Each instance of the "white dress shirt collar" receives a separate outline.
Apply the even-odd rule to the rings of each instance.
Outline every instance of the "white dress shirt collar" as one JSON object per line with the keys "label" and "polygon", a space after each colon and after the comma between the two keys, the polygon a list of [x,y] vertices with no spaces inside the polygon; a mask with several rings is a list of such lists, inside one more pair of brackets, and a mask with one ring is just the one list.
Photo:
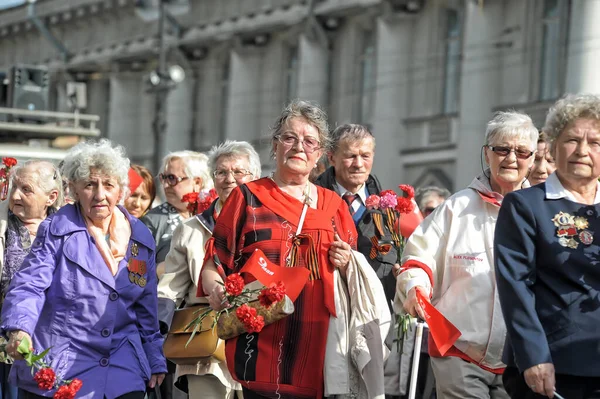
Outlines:
{"label": "white dress shirt collar", "polygon": [[[556,173],[552,173],[547,179],[545,183],[546,187],[546,199],[561,199],[565,198],[571,201],[576,203],[580,203],[571,192],[564,187],[560,181]],[[600,203],[600,182],[597,182],[598,187],[596,191],[596,195],[594,201],[594,205]]]}

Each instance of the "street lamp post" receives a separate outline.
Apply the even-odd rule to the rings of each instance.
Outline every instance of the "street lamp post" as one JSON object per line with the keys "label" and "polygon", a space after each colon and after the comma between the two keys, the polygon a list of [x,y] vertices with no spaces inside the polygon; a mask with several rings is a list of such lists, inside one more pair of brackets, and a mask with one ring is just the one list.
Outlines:
{"label": "street lamp post", "polygon": [[158,77],[158,83],[153,88],[155,95],[155,102],[153,126],[154,140],[154,167],[157,172],[160,171],[162,160],[166,151],[166,129],[167,125],[166,118],[166,111],[167,99],[171,86],[166,81],[165,77],[167,76],[166,65],[165,28],[165,4],[164,0],[159,0],[158,31],[158,63],[156,73]]}

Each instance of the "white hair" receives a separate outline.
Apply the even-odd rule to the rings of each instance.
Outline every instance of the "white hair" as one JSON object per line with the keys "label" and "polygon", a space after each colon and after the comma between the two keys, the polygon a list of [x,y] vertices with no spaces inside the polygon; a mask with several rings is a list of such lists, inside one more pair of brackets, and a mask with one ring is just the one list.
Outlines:
{"label": "white hair", "polygon": [[180,159],[183,163],[184,171],[187,177],[192,178],[200,177],[202,180],[202,189],[208,190],[214,187],[213,182],[210,176],[210,172],[208,166],[208,156],[203,153],[185,150],[170,153],[164,157],[163,162],[162,171],[164,172],[172,161]]}
{"label": "white hair", "polygon": [[121,189],[122,195],[122,199],[126,197],[129,191],[128,185],[129,185],[128,173],[130,166],[130,161],[125,154],[125,150],[122,146],[113,144],[112,142],[106,139],[102,139],[96,142],[89,141],[80,143],[73,147],[67,154],[63,162],[62,169],[63,174],[68,180],[70,184],[76,184],[77,182],[89,179],[90,173],[92,169],[96,169],[100,173],[116,178]]}
{"label": "white hair", "polygon": [[64,195],[62,184],[62,178],[56,166],[50,162],[38,160],[30,160],[15,166],[11,171],[11,181],[14,188],[14,180],[17,176],[21,177],[24,172],[33,172],[34,183],[47,195],[55,190],[58,192],[57,199],[50,207],[58,210],[63,205]]}
{"label": "white hair", "polygon": [[211,171],[215,171],[217,163],[220,157],[247,157],[249,165],[249,171],[255,178],[259,178],[261,175],[261,167],[260,158],[258,154],[251,144],[245,141],[237,141],[227,140],[225,142],[211,148],[208,157],[208,164]]}
{"label": "white hair", "polygon": [[593,94],[569,94],[558,100],[550,109],[546,118],[543,130],[548,136],[551,142],[556,140],[563,131],[567,125],[580,118],[589,118],[600,122],[600,96]]}
{"label": "white hair", "polygon": [[502,111],[496,113],[493,118],[487,124],[485,144],[490,145],[509,139],[523,139],[529,141],[531,150],[536,150],[539,133],[532,120],[527,114],[516,111]]}

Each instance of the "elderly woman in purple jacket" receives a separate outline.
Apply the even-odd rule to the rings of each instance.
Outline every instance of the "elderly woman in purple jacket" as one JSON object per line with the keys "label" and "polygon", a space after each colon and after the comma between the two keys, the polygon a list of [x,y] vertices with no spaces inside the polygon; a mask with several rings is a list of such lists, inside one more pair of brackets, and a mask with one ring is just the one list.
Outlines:
{"label": "elderly woman in purple jacket", "polygon": [[[63,208],[41,223],[30,253],[13,279],[3,305],[1,329],[9,336],[8,354],[19,359],[16,348],[23,338],[28,338],[37,352],[51,347],[46,359],[63,381],[78,378],[84,383],[77,398],[112,398],[143,399],[147,386],[153,387],[162,382],[166,368],[157,316],[157,282],[154,257],[155,245],[149,230],[117,203],[123,200],[128,184],[129,162],[122,147],[114,147],[107,139],[96,143],[82,143],[73,148],[65,159],[63,169],[76,202]],[[21,389],[21,398],[51,397],[55,391],[41,391],[32,377],[30,370],[23,361],[15,361],[10,377]]]}

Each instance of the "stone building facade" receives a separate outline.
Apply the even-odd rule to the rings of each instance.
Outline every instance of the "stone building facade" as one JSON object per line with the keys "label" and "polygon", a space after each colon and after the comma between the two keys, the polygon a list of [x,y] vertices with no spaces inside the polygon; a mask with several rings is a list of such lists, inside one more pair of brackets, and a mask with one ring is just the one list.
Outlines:
{"label": "stone building facade", "polygon": [[[182,15],[175,15],[167,34],[168,61],[185,67],[187,78],[168,94],[166,150],[193,149],[204,151],[225,138],[252,141],[260,150],[266,174],[271,170],[269,127],[289,98],[316,100],[328,110],[331,125],[352,122],[370,125],[378,142],[374,169],[385,187],[394,188],[399,182],[419,185],[436,184],[455,190],[462,188],[481,170],[481,153],[486,123],[495,111],[510,108],[528,111],[540,125],[550,104],[565,92],[600,92],[600,80],[595,59],[600,57],[600,0],[189,0],[190,8]],[[152,128],[155,95],[147,93],[146,75],[156,67],[157,22],[140,19],[133,0],[38,0],[34,11],[69,52],[63,55],[37,31],[25,6],[0,12],[0,71],[18,63],[49,65],[52,72],[52,101],[57,111],[66,109],[65,82],[70,79],[87,82],[88,112],[100,115],[103,135],[124,145],[134,161],[150,165],[154,151]]]}

